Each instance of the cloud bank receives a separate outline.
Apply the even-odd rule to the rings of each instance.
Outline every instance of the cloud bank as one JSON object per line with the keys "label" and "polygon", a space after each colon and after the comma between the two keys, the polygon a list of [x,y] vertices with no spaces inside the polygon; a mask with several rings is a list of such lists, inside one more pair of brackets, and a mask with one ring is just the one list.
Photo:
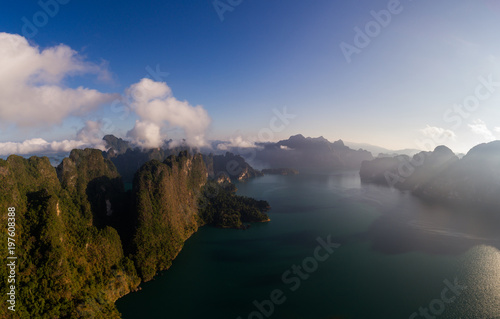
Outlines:
{"label": "cloud bank", "polygon": [[85,148],[87,147],[105,150],[105,143],[102,139],[104,133],[102,132],[103,122],[88,121],[85,125],[76,135],[75,139],[59,141],[49,142],[41,138],[35,138],[27,140],[23,142],[8,142],[0,143],[0,156],[4,156],[12,154],[45,154],[65,152],[69,152],[73,149],[78,148]]}
{"label": "cloud bank", "polygon": [[488,142],[490,142],[496,139],[493,133],[487,126],[485,122],[480,119],[477,119],[472,122],[472,124],[468,124],[469,129],[475,134],[479,135],[483,138]]}
{"label": "cloud bank", "polygon": [[442,143],[447,141],[448,140],[455,140],[456,136],[456,134],[451,130],[438,127],[435,127],[427,125],[426,128],[422,129],[421,132],[426,136],[437,142]]}
{"label": "cloud bank", "polygon": [[254,142],[247,139],[245,139],[241,136],[237,136],[233,138],[230,138],[228,142],[224,142],[217,145],[217,149],[220,150],[227,151],[232,149],[233,148],[255,148],[256,146]]}
{"label": "cloud bank", "polygon": [[126,134],[136,144],[145,148],[153,148],[160,147],[167,137],[163,130],[167,128],[179,128],[183,130],[185,134],[187,144],[193,147],[199,147],[207,145],[205,135],[211,121],[211,119],[205,109],[201,106],[192,106],[186,101],[179,101],[174,97],[170,88],[165,82],[156,82],[150,79],[144,78],[139,82],[129,87],[126,92],[130,100],[131,109],[137,114],[139,118],[136,122],[134,128]]}
{"label": "cloud bank", "polygon": [[[75,51],[63,44],[43,49],[29,42],[22,36],[0,32],[0,129],[9,128],[22,130],[32,128],[50,128],[61,123],[72,116],[81,117],[90,115],[101,106],[119,99],[128,100],[127,106],[139,117],[134,126],[126,135],[137,145],[146,148],[161,147],[167,138],[165,131],[172,129],[181,129],[185,134],[185,143],[190,146],[199,147],[207,145],[205,135],[212,120],[202,106],[192,106],[186,101],[180,101],[174,97],[171,90],[166,83],[154,81],[146,78],[131,86],[125,91],[124,98],[119,94],[106,94],[93,89],[83,87],[71,88],[63,85],[68,77],[86,74],[94,74],[98,79],[105,80],[110,78],[106,65],[102,66],[87,61]],[[89,121],[73,138],[52,142],[39,137],[29,138],[22,142],[0,142],[0,155],[21,154],[35,154],[67,152],[75,148],[92,147],[104,150],[102,122]]]}
{"label": "cloud bank", "polygon": [[[87,62],[68,46],[60,45],[41,50],[36,46],[31,45],[25,38],[19,35],[4,33],[0,33],[0,123],[22,127],[48,127],[62,122],[68,116],[80,116],[85,115],[94,110],[99,106],[115,99],[116,95],[102,93],[96,90],[80,87],[75,89],[66,87],[62,84],[63,79],[69,76],[81,74],[96,74],[100,79],[109,77],[108,72],[95,64]],[[28,145],[43,144],[40,139],[35,139]]]}

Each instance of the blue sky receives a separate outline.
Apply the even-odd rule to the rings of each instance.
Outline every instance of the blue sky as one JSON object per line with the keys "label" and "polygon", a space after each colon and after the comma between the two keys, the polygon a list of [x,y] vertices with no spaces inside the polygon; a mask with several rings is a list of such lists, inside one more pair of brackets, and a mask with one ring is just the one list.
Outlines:
{"label": "blue sky", "polygon": [[[84,70],[64,69],[57,81],[44,79],[31,84],[35,70],[22,80],[30,89],[50,84],[66,89],[82,88],[99,92],[100,96],[91,101],[92,107],[75,106],[59,119],[44,118],[29,123],[7,110],[10,106],[0,101],[0,147],[40,138],[48,143],[65,140],[76,141],[96,127],[102,132],[145,141],[152,130],[141,130],[136,121],[155,131],[149,124],[161,127],[161,137],[178,139],[190,135],[193,141],[219,139],[252,142],[259,141],[272,127],[272,140],[282,139],[294,134],[369,143],[390,148],[430,148],[445,143],[458,152],[464,152],[476,144],[500,138],[500,83],[500,42],[496,40],[500,27],[500,6],[493,1],[431,1],[427,0],[377,1],[219,0],[219,7],[230,6],[231,11],[217,12],[213,1],[43,1],[51,11],[57,2],[57,12],[43,21],[44,9],[37,1],[11,1],[0,13],[0,32],[23,35],[39,53],[62,44],[74,51]],[[175,113],[179,106],[179,116],[173,120],[166,110],[156,119],[146,109],[153,106],[148,102],[127,104],[112,102],[129,96],[126,90],[145,77],[165,83],[172,92],[160,97],[165,104],[171,97],[175,102],[156,106]],[[284,107],[295,116],[277,130],[269,124]],[[373,37],[359,49],[355,44],[356,28],[366,33],[366,26]],[[44,109],[45,105],[34,106],[36,99],[28,105],[16,104],[19,111],[26,107],[25,117],[40,116],[29,108]],[[191,132],[192,123],[184,117],[196,113],[206,125]],[[347,58],[341,48],[342,43],[353,46],[357,52]],[[0,70],[0,81],[8,81],[11,74]],[[10,64],[8,56],[3,54],[1,64]],[[377,12],[383,21],[377,23],[372,11]],[[27,20],[34,24],[36,31],[25,26]],[[89,121],[100,125],[87,125]]]}

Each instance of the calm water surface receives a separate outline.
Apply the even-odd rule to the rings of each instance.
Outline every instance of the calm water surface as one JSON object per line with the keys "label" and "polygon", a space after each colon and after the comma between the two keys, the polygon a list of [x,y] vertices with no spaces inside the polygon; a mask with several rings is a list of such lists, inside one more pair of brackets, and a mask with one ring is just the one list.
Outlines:
{"label": "calm water surface", "polygon": [[[304,174],[293,176],[266,176],[238,184],[238,194],[268,200],[272,207],[270,223],[254,224],[247,230],[227,230],[203,227],[189,239],[170,269],[152,281],[141,285],[142,290],[128,295],[117,301],[117,306],[124,318],[269,318],[284,319],[385,318],[450,318],[485,319],[500,318],[500,222],[490,217],[479,217],[479,212],[444,208],[436,205],[426,204],[406,193],[372,185],[361,185],[357,171],[327,174]],[[329,235],[332,242],[340,244],[324,262],[314,259],[319,237],[326,241]],[[270,295],[275,290],[281,291],[280,304],[271,306]],[[293,273],[294,266],[305,266],[310,272]]]}

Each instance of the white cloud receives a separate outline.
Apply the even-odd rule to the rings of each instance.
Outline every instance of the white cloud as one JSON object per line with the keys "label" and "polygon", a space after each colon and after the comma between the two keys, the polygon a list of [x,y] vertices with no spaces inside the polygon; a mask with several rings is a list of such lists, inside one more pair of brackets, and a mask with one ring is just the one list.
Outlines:
{"label": "white cloud", "polygon": [[77,133],[76,137],[76,141],[83,143],[83,145],[86,145],[103,150],[104,150],[106,144],[103,140],[104,133],[103,129],[105,124],[101,121],[87,121],[82,129]]}
{"label": "white cloud", "polygon": [[230,147],[228,143],[221,143],[217,145],[217,148],[218,150],[227,151],[231,148]]}
{"label": "white cloud", "polygon": [[495,127],[494,130],[495,132],[500,133],[500,127]]}
{"label": "white cloud", "polygon": [[255,143],[247,139],[245,139],[241,136],[236,136],[238,137],[232,138],[227,142],[218,144],[217,147],[218,150],[222,150],[226,151],[231,149],[232,148],[252,148],[256,147]]}
{"label": "white cloud", "polygon": [[135,127],[126,134],[132,138],[135,143],[143,147],[160,147],[167,136],[161,132],[163,127],[176,127],[182,129],[186,136],[186,144],[197,147],[206,145],[205,133],[210,124],[211,120],[205,109],[201,106],[192,106],[186,101],[179,101],[174,97],[170,88],[165,82],[156,82],[150,79],[144,78],[140,82],[133,85],[126,91],[131,100],[131,108],[140,118],[136,123]]}
{"label": "white cloud", "polygon": [[472,122],[472,124],[468,124],[468,126],[473,133],[482,136],[487,142],[492,141],[496,139],[492,132],[482,120],[478,119]]}
{"label": "white cloud", "polygon": [[427,125],[426,128],[422,129],[421,132],[426,136],[430,138],[434,141],[438,143],[444,143],[449,140],[455,140],[456,136],[456,134],[451,130],[438,127],[434,127]]}
{"label": "white cloud", "polygon": [[5,155],[17,154],[21,155],[28,154],[45,154],[63,152],[69,152],[73,149],[78,148],[83,148],[87,147],[105,150],[105,143],[102,139],[103,133],[102,129],[103,125],[102,122],[87,121],[85,126],[76,134],[76,139],[50,142],[40,138],[35,138],[20,142],[8,142],[0,143],[0,155],[4,156]]}
{"label": "white cloud", "polygon": [[[101,105],[121,98],[116,94],[106,94],[85,87],[71,88],[65,86],[64,81],[67,77],[84,74],[95,74],[99,80],[110,80],[105,61],[99,65],[85,61],[77,52],[63,44],[43,49],[31,44],[22,36],[0,32],[0,128],[13,126],[26,132],[31,128],[48,128],[61,123],[70,116],[84,116],[89,114]],[[173,128],[184,132],[186,143],[191,146],[206,146],[205,134],[212,120],[202,106],[192,106],[186,101],[177,100],[166,83],[145,79],[138,82],[127,89],[125,98],[131,103],[126,103],[138,116],[135,126],[128,133],[135,143],[144,147],[160,147],[166,138],[165,132]],[[0,155],[58,152],[66,152],[74,148],[91,147],[104,149],[102,123],[89,121],[73,138],[62,141],[49,142],[39,137],[27,139],[23,142],[0,142]]]}
{"label": "white cloud", "polygon": [[[36,46],[31,45],[25,38],[19,35],[0,33],[0,122],[24,127],[43,126],[49,126],[60,123],[67,117],[73,115],[85,115],[99,106],[114,99],[116,95],[102,93],[96,90],[80,87],[74,89],[65,87],[61,82],[68,76],[92,73],[102,79],[109,78],[107,71],[98,65],[87,62],[67,45],[59,45],[41,50]],[[33,139],[35,144],[41,142],[39,139]]]}
{"label": "white cloud", "polygon": [[127,133],[127,136],[133,138],[133,142],[138,145],[145,148],[153,148],[161,146],[163,142],[164,138],[161,133],[161,129],[160,126],[154,123],[144,122],[137,120],[134,128]]}

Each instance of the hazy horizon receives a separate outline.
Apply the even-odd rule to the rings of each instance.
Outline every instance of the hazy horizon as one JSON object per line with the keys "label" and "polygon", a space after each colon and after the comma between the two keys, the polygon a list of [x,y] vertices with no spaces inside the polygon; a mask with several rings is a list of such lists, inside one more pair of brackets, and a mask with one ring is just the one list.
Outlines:
{"label": "hazy horizon", "polygon": [[4,23],[0,29],[0,59],[4,67],[0,69],[0,154],[19,145],[12,143],[44,144],[56,150],[86,145],[100,147],[102,135],[111,134],[129,139],[142,146],[155,147],[165,139],[185,139],[193,146],[203,145],[209,140],[226,140],[245,146],[257,142],[281,140],[296,134],[375,145],[393,150],[409,148],[429,150],[438,145],[446,145],[456,152],[466,152],[475,145],[500,138],[500,110],[496,107],[500,99],[500,45],[493,40],[500,23],[500,6],[493,1],[429,3],[421,1],[365,1],[326,2],[279,1],[271,3],[242,1],[236,6],[217,6],[210,2],[201,4],[163,3],[147,6],[138,3],[62,2],[56,6],[22,2],[12,3],[0,15]]}
{"label": "hazy horizon", "polygon": [[[206,140],[207,144],[200,148],[196,146],[191,146],[186,143],[185,139],[179,140],[164,140],[162,145],[158,147],[167,150],[176,147],[187,147],[197,152],[206,153],[214,151],[218,153],[229,152],[239,154],[245,154],[247,148],[262,149],[262,144],[271,144],[285,141],[294,136],[301,135],[308,139],[317,139],[324,138],[331,143],[342,141],[344,145],[353,150],[361,149],[370,152],[375,158],[380,154],[391,154],[410,155],[422,151],[432,151],[435,149],[429,150],[413,148],[391,149],[378,145],[360,142],[347,141],[340,138],[333,140],[326,139],[324,136],[304,136],[300,132],[282,140],[265,141],[259,140],[251,145],[250,140],[237,139],[217,140]],[[42,139],[35,139],[21,143],[16,143],[10,142],[4,143],[0,143],[0,158],[6,159],[9,155],[20,155],[25,157],[38,156],[68,156],[73,149],[96,148],[106,152],[111,149],[104,140],[97,141],[97,135],[94,141],[87,143],[79,141],[58,141],[48,142]],[[146,147],[136,144],[128,138],[109,134],[130,143],[130,148],[137,148],[145,151],[153,148]],[[457,152],[451,149],[456,154],[466,154],[470,149],[464,152]],[[83,143],[74,145],[71,143]],[[443,144],[438,145],[449,147]]]}

